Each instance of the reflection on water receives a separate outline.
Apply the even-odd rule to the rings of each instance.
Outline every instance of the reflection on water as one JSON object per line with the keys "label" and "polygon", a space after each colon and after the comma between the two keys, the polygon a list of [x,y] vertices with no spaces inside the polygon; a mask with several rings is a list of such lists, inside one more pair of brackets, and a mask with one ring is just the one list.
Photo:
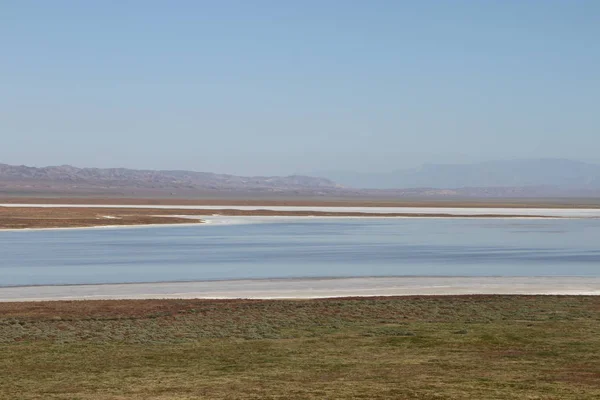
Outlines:
{"label": "reflection on water", "polygon": [[0,232],[0,286],[15,285],[134,282],[290,277],[435,275],[454,276],[514,276],[567,275],[600,276],[600,220],[418,219],[326,219],[312,218],[306,221],[254,224],[123,229]]}

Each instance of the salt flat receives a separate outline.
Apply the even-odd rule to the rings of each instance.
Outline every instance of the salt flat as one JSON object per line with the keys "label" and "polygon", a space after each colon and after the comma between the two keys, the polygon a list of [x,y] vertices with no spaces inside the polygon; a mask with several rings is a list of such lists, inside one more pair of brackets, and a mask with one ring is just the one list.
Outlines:
{"label": "salt flat", "polygon": [[304,211],[348,213],[399,214],[444,214],[461,216],[474,215],[517,215],[555,217],[575,217],[600,218],[600,209],[528,208],[498,208],[488,207],[484,208],[472,207],[364,207],[300,206],[261,206],[233,205],[229,206],[217,205],[123,205],[101,204],[16,204],[6,203],[0,205],[2,207],[45,208],[100,208],[158,209],[205,210],[218,210],[229,209],[247,211],[267,210],[287,212]]}
{"label": "salt flat", "polygon": [[242,280],[226,281],[176,282],[127,284],[45,286],[5,287],[0,288],[0,301],[6,302],[23,301],[104,299],[127,299],[202,298],[218,299],[237,298],[262,299],[289,298],[293,299],[335,297],[370,296],[445,295],[486,294],[588,295],[600,295],[600,278],[594,277],[366,277],[368,278],[302,279]]}

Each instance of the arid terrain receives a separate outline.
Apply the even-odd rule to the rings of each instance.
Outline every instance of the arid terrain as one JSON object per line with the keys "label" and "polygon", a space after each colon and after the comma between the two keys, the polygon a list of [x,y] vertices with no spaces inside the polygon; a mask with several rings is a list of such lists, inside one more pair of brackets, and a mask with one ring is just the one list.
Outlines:
{"label": "arid terrain", "polygon": [[83,209],[71,208],[50,209],[46,208],[12,208],[0,207],[0,229],[58,228],[76,227],[141,225],[195,223],[202,221],[198,219],[154,216],[158,214],[169,215],[167,210],[154,211],[150,210],[116,209],[112,210],[88,208]]}
{"label": "arid terrain", "polygon": [[[300,211],[284,211],[264,209],[250,210],[242,210],[228,207],[224,204],[223,209],[197,209],[131,208],[69,207],[54,208],[50,207],[0,207],[0,229],[53,228],[107,226],[132,225],[165,224],[181,224],[201,222],[201,217],[214,215],[225,216],[286,216],[343,217],[424,217],[432,218],[451,217],[456,215],[445,213],[400,213],[396,212],[382,213],[350,212],[341,211],[336,212],[312,210]],[[516,210],[514,214],[496,214],[492,213],[460,216],[464,218],[475,217],[499,218],[516,217],[531,217]],[[189,217],[198,216],[198,219],[178,217],[184,214]]]}

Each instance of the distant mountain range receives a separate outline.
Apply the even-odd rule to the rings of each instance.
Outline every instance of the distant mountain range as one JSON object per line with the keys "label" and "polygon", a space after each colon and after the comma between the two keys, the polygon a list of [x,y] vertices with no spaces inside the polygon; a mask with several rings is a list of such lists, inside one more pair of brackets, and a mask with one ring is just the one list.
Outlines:
{"label": "distant mountain range", "polygon": [[399,170],[386,173],[364,173],[336,171],[315,173],[320,176],[324,176],[344,186],[356,188],[396,189],[415,188],[455,189],[460,188],[490,188],[511,187],[515,188],[530,187],[553,187],[559,189],[600,189],[600,165],[562,159],[529,159],[525,160],[494,161],[471,164],[426,164],[419,168],[408,170]]}
{"label": "distant mountain range", "polygon": [[171,170],[141,170],[121,168],[79,168],[67,165],[38,168],[34,167],[0,164],[0,196],[110,196],[153,197],[176,196],[182,198],[233,194],[237,198],[257,196],[263,198],[270,195],[289,197],[302,196],[352,197],[393,199],[398,198],[477,198],[574,197],[600,197],[600,165],[560,159],[542,159],[538,160],[499,161],[474,164],[427,164],[418,169],[380,173],[333,172],[318,174],[327,178],[300,175],[284,176],[259,176],[249,177],[202,172]]}
{"label": "distant mountain range", "polygon": [[79,168],[68,165],[45,167],[41,168],[0,164],[0,187],[42,188],[46,187],[61,188],[98,188],[127,190],[132,189],[184,190],[229,191],[256,191],[277,192],[310,191],[317,192],[324,189],[333,190],[337,188],[336,184],[328,179],[297,175],[282,177],[265,177],[259,176],[249,177],[201,172],[173,170],[141,170],[121,168]]}

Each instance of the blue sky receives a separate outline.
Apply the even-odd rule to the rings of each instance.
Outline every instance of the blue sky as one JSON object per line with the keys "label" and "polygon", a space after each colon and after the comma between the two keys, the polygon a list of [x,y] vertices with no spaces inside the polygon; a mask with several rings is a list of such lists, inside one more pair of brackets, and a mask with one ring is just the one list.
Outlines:
{"label": "blue sky", "polygon": [[416,1],[226,1],[50,1],[0,0],[0,162],[41,166],[67,163],[80,166],[185,169],[241,174],[281,174],[329,170],[383,171],[415,166],[427,162],[472,162],[492,159],[554,157],[599,161],[600,135],[600,2],[591,0]]}

